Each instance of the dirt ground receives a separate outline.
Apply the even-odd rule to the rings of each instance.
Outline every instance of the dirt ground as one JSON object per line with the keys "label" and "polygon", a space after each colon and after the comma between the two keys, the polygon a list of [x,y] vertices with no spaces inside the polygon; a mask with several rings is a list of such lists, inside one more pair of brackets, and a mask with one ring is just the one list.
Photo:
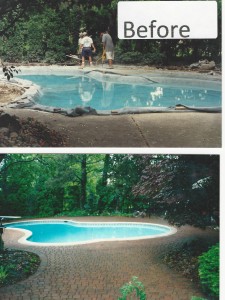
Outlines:
{"label": "dirt ground", "polygon": [[5,83],[1,83],[0,81],[0,104],[7,104],[14,100],[17,97],[23,94],[24,93],[24,89],[23,88],[12,85]]}

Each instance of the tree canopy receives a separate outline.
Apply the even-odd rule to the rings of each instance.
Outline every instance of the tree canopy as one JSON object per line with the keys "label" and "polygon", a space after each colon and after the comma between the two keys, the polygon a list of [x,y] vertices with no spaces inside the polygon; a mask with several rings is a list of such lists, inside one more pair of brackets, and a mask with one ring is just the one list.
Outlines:
{"label": "tree canopy", "polygon": [[137,210],[163,217],[173,224],[180,225],[188,224],[202,227],[214,223],[219,224],[219,157],[215,155],[149,155],[93,154],[8,154],[1,157],[0,168],[0,215],[5,214],[27,216],[90,215],[132,214]]}
{"label": "tree canopy", "polygon": [[58,63],[67,61],[66,54],[72,53],[76,53],[77,49],[79,31],[81,27],[86,28],[96,44],[98,54],[101,54],[102,48],[100,34],[106,27],[110,29],[111,34],[116,47],[116,60],[120,63],[144,64],[150,65],[154,64],[161,65],[166,64],[195,62],[201,59],[215,60],[219,64],[221,60],[221,0],[217,0],[218,4],[218,27],[219,33],[217,39],[207,40],[208,39],[186,40],[118,40],[117,35],[117,0],[108,1],[104,0],[99,1],[95,0],[90,1],[70,0],[32,0],[28,1],[24,0],[13,0],[7,1],[1,0],[0,7],[0,57],[5,61],[24,63],[29,62],[35,62]]}

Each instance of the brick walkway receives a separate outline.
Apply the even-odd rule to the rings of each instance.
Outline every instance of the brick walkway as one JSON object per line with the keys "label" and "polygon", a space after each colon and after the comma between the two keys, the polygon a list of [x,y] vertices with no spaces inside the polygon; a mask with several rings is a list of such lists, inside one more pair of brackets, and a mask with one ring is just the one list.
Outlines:
{"label": "brick walkway", "polygon": [[[94,300],[116,300],[120,294],[119,289],[122,285],[130,280],[132,276],[137,276],[144,285],[146,289],[148,300],[190,300],[192,296],[203,296],[198,288],[189,280],[170,269],[161,262],[160,258],[165,252],[183,242],[196,237],[204,239],[214,238],[216,241],[218,237],[215,232],[205,231],[187,226],[178,230],[177,234],[166,237],[146,240],[115,242],[103,242],[91,244],[74,246],[46,247],[32,247],[19,244],[15,241],[22,235],[18,232],[6,231],[4,234],[5,246],[9,248],[19,248],[37,253],[41,258],[41,264],[38,270],[34,275],[23,281],[11,286],[0,289],[0,300],[12,300],[16,299],[27,300],[53,299],[58,300],[65,299]],[[121,218],[76,218],[76,220],[91,221],[142,221],[144,220]],[[160,220],[145,218],[144,222],[149,222],[165,224],[165,222]]]}

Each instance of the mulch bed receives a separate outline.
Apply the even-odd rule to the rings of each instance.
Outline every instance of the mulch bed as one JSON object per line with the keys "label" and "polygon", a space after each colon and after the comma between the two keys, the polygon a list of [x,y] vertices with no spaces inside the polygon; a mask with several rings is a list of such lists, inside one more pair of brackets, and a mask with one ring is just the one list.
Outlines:
{"label": "mulch bed", "polygon": [[[13,250],[5,249],[4,251],[0,252],[0,287],[1,287],[13,284],[17,282],[25,279],[36,272],[40,264],[40,260],[39,256],[33,253],[19,250]],[[7,271],[6,272],[7,276],[4,278],[2,278],[1,274],[1,268],[2,268]]]}
{"label": "mulch bed", "polygon": [[177,271],[187,278],[191,281],[195,283],[196,285],[200,285],[200,281],[198,273],[198,268],[199,264],[198,261],[198,257],[208,250],[214,243],[209,242],[198,239],[185,243],[178,249],[174,249],[170,251],[163,257],[163,261],[171,268]]}

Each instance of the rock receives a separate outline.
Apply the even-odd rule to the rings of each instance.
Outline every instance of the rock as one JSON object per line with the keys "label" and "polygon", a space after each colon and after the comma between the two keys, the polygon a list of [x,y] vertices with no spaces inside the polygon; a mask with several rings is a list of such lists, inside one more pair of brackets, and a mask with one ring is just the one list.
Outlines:
{"label": "rock", "polygon": [[202,60],[198,61],[200,62],[193,63],[188,67],[191,69],[199,69],[200,71],[204,71],[211,70],[215,69],[216,65],[214,61]]}
{"label": "rock", "polygon": [[200,64],[199,69],[202,70],[211,70],[215,69],[215,65],[216,66],[214,61],[209,61],[211,62],[205,63],[205,62]]}
{"label": "rock", "polygon": [[189,68],[191,69],[195,69],[199,67],[199,63],[194,63],[190,65]]}
{"label": "rock", "polygon": [[9,128],[4,127],[0,127],[0,136],[8,136],[10,131]]}
{"label": "rock", "polygon": [[199,64],[208,64],[210,62],[206,59],[204,60],[199,60]]}
{"label": "rock", "polygon": [[21,128],[20,122],[13,116],[10,115],[6,113],[1,113],[0,118],[0,123],[2,127],[12,128],[16,131],[19,131]]}
{"label": "rock", "polygon": [[12,139],[16,139],[18,136],[19,135],[15,132],[11,132],[10,135],[11,140]]}

